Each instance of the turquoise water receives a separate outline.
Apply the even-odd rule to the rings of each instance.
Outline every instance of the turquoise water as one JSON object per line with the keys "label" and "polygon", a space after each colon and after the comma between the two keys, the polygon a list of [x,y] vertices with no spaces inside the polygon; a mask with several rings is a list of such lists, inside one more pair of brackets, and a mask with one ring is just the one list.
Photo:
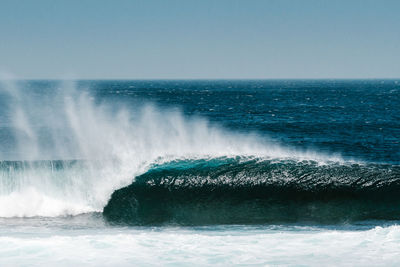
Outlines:
{"label": "turquoise water", "polygon": [[400,245],[400,232],[398,224],[400,217],[400,80],[282,80],[254,81],[9,81],[0,83],[0,228],[0,266],[87,265],[93,266],[158,265],[340,265],[397,265]]}

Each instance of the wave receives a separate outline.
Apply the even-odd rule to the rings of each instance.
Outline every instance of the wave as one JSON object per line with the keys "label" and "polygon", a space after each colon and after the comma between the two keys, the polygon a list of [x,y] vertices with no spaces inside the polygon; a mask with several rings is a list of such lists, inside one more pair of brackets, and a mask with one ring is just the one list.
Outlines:
{"label": "wave", "polygon": [[271,141],[267,137],[254,134],[239,134],[210,123],[204,118],[184,116],[181,111],[174,109],[161,109],[151,104],[123,103],[97,99],[81,88],[77,89],[73,82],[57,83],[51,88],[33,88],[24,82],[14,83],[9,81],[0,83],[0,101],[3,105],[0,111],[0,217],[18,217],[74,215],[87,212],[101,212],[108,202],[112,193],[118,189],[129,185],[154,165],[181,159],[209,159],[221,157],[245,157],[272,158],[301,160],[305,159],[323,162],[331,160],[342,161],[340,157],[307,151],[301,151],[289,148]]}
{"label": "wave", "polygon": [[157,224],[178,224],[191,225],[214,224],[248,224],[271,223],[311,222],[320,223],[343,223],[364,220],[400,220],[400,166],[377,164],[353,164],[333,163],[323,164],[313,161],[247,159],[240,157],[227,159],[223,158],[208,160],[183,160],[155,166],[144,174],[137,177],[134,183],[113,193],[111,199],[105,207],[103,213],[109,222],[138,225]]}

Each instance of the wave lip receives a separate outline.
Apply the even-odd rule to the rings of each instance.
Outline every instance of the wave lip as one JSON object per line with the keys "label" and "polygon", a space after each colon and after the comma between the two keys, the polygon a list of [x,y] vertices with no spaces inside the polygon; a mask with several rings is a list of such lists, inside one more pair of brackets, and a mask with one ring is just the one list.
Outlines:
{"label": "wave lip", "polygon": [[331,163],[322,165],[313,161],[243,159],[239,158],[230,159],[221,158],[210,160],[183,160],[155,166],[146,173],[140,176],[130,185],[114,192],[108,204],[104,208],[103,213],[108,222],[139,225],[154,224],[175,224],[192,225],[215,224],[243,224],[309,222],[322,223],[343,223],[364,220],[400,220],[400,167],[393,165],[371,164],[353,164]]}

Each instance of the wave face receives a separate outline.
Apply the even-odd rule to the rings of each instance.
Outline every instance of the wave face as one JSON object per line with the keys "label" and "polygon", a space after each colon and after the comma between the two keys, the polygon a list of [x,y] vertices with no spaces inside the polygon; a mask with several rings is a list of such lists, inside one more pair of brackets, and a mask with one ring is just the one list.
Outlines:
{"label": "wave face", "polygon": [[139,225],[154,224],[175,224],[192,225],[215,224],[243,224],[309,222],[322,223],[343,223],[364,220],[400,220],[400,167],[391,165],[365,164],[344,164],[334,163],[320,164],[314,161],[274,160],[267,160],[243,158],[220,158],[209,160],[183,160],[155,166],[143,175],[137,177],[134,183],[113,193],[111,199],[103,211],[104,216],[112,223],[118,223]]}

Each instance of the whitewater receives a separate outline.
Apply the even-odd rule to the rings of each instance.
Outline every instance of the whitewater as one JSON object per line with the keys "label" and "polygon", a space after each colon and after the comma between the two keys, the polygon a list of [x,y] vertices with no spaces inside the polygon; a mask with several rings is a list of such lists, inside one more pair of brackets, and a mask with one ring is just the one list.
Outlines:
{"label": "whitewater", "polygon": [[175,266],[205,266],[214,265],[219,266],[234,265],[279,266],[296,265],[300,262],[304,265],[310,266],[331,265],[354,266],[394,266],[398,264],[398,253],[400,246],[400,230],[398,226],[378,227],[362,231],[321,229],[310,227],[250,227],[224,226],[226,227],[187,229],[174,228],[130,229],[108,229],[104,230],[82,229],[37,232],[33,233],[34,229],[24,229],[25,234],[17,233],[1,232],[0,243],[3,248],[0,252],[2,266],[41,266],[46,265],[69,266],[74,264],[92,266],[145,266],[152,265]]}

